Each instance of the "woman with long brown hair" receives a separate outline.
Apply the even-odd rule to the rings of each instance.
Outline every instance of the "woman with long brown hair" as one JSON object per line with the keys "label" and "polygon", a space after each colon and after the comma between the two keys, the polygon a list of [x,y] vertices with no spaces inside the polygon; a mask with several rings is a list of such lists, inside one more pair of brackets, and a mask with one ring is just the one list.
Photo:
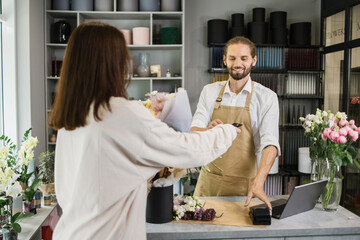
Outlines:
{"label": "woman with long brown hair", "polygon": [[128,101],[126,90],[130,74],[129,53],[122,33],[114,27],[107,24],[96,22],[88,22],[79,25],[72,33],[65,52],[57,93],[48,121],[50,126],[58,131],[56,147],[55,180],[55,188],[58,201],[63,210],[63,214],[54,231],[54,239],[146,239],[145,218],[147,183],[159,170],[165,166],[180,168],[187,168],[205,165],[215,159],[229,148],[239,131],[230,124],[221,125],[207,132],[185,133],[176,132],[151,114],[139,101]]}

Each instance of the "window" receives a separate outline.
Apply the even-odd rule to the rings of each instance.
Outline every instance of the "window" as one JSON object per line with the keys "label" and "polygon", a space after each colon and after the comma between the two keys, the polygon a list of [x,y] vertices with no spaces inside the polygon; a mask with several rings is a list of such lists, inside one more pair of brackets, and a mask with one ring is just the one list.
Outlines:
{"label": "window", "polygon": [[334,113],[341,110],[341,104],[343,88],[343,77],[344,51],[339,51],[337,52],[329,53],[325,55],[325,84],[324,105],[324,109],[329,110]]}
{"label": "window", "polygon": [[326,33],[325,42],[325,46],[330,46],[335,44],[342,43],[344,42],[345,32],[345,11],[343,11],[326,18],[325,23],[325,29]]}
{"label": "window", "polygon": [[360,39],[360,4],[353,7],[352,6],[351,13],[351,40],[358,39]]}

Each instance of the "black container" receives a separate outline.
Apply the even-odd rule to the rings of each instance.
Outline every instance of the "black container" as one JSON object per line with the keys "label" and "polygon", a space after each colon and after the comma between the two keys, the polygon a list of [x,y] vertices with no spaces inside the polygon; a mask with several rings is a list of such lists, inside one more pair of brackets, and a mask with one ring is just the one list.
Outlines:
{"label": "black container", "polygon": [[303,46],[310,46],[311,44],[311,22],[298,22],[300,23],[296,23],[290,24],[290,45]]}
{"label": "black container", "polygon": [[67,43],[71,33],[71,27],[69,23],[63,20],[61,20],[51,25],[51,42],[54,43]]}
{"label": "black container", "polygon": [[265,8],[253,8],[253,22],[265,22]]}
{"label": "black container", "polygon": [[248,36],[250,40],[256,44],[267,44],[268,42],[268,23],[266,22],[249,22],[248,25]]}
{"label": "black container", "polygon": [[232,27],[230,30],[230,38],[232,38],[238,36],[245,36],[245,28],[243,27]]}
{"label": "black container", "polygon": [[146,222],[151,223],[165,223],[169,222],[173,220],[173,185],[166,187],[152,187],[150,192],[147,197],[146,216]]}
{"label": "black container", "polygon": [[244,28],[244,14],[240,13],[236,13],[231,15],[232,22],[232,26],[233,28],[238,27]]}
{"label": "black container", "polygon": [[207,22],[208,32],[208,36],[207,34],[208,40],[208,45],[219,43],[226,43],[228,40],[228,22],[227,20],[219,19],[212,19]]}
{"label": "black container", "polygon": [[275,12],[271,12],[270,15],[270,27],[273,28],[287,28],[287,12],[281,11],[277,11]]}
{"label": "black container", "polygon": [[285,28],[271,28],[270,32],[271,38],[271,43],[274,44],[282,44],[287,45],[288,41],[287,34],[288,30]]}

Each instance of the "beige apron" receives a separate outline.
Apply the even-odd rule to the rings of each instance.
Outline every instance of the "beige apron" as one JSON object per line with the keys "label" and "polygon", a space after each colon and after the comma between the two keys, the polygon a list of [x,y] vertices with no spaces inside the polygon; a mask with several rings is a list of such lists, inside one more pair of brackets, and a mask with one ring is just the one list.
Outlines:
{"label": "beige apron", "polygon": [[209,172],[202,170],[199,176],[194,195],[197,196],[246,196],[251,185],[255,177],[257,169],[255,150],[252,131],[249,107],[253,91],[253,82],[251,82],[252,91],[247,96],[245,107],[237,107],[220,105],[222,99],[226,84],[224,86],[221,90],[215,104],[212,119],[219,119],[225,123],[242,123],[241,132],[234,141],[232,145],[227,152],[213,162],[207,165],[211,171]]}

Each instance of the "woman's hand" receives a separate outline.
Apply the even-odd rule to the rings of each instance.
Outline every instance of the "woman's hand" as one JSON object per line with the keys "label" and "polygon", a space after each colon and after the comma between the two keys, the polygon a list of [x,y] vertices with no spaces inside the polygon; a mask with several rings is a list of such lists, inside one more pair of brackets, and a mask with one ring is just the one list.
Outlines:
{"label": "woman's hand", "polygon": [[214,127],[219,124],[224,124],[220,119],[216,119],[212,121],[211,121],[208,126],[208,129],[212,129]]}

